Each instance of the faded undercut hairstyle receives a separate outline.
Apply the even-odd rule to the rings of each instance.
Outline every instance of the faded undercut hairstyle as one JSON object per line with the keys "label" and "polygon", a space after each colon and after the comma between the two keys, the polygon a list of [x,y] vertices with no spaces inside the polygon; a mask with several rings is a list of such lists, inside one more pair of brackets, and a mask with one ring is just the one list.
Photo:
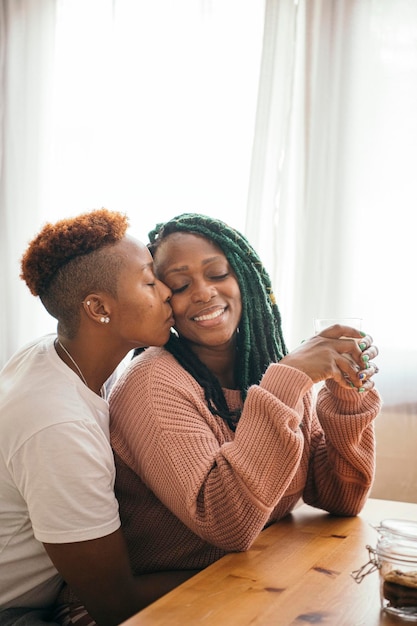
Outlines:
{"label": "faded undercut hairstyle", "polygon": [[[258,384],[269,364],[280,361],[287,353],[282,331],[281,316],[272,291],[271,280],[255,250],[243,235],[222,221],[203,215],[191,213],[185,213],[163,224],[159,224],[149,234],[149,250],[154,257],[160,243],[172,233],[181,232],[203,236],[218,246],[226,257],[236,276],[240,289],[242,304],[242,312],[237,339],[238,356],[236,360],[235,381],[244,401],[248,388],[254,384]],[[229,426],[234,431],[241,412],[229,410],[219,381],[188,346],[177,334],[172,333],[165,347],[196,380],[203,388],[208,406],[211,412],[227,421]]]}
{"label": "faded undercut hairstyle", "polygon": [[58,320],[59,331],[69,338],[73,338],[78,330],[81,304],[87,295],[95,291],[104,291],[116,298],[119,272],[123,264],[122,256],[114,253],[112,246],[124,237],[128,226],[128,220],[125,215],[102,208],[71,218],[61,220],[53,224],[47,223],[30,243],[21,260],[21,277],[26,283],[32,294],[39,297],[49,314]]}

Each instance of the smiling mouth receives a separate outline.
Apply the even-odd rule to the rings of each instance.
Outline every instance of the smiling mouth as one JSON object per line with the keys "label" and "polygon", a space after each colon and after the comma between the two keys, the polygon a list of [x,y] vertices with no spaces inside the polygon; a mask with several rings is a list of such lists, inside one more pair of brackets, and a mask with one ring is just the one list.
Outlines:
{"label": "smiling mouth", "polygon": [[203,321],[212,320],[218,317],[224,313],[224,309],[219,309],[211,313],[199,316],[196,316],[192,318],[193,320],[198,322]]}

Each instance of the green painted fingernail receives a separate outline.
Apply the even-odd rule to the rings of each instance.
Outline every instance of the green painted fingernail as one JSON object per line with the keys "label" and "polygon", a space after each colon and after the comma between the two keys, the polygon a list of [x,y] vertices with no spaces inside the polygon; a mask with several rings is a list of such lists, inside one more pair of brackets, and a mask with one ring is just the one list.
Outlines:
{"label": "green painted fingernail", "polygon": [[351,381],[348,381],[349,384],[353,389],[354,385]]}
{"label": "green painted fingernail", "polygon": [[359,342],[359,346],[362,351],[366,348],[366,344],[365,342],[361,342],[360,344]]}
{"label": "green painted fingernail", "polygon": [[366,335],[366,333],[362,331],[361,330],[360,335],[363,337],[367,336]]}
{"label": "green painted fingernail", "polygon": [[365,391],[365,388],[364,387],[360,387],[359,389],[358,387],[358,392],[361,393]]}
{"label": "green painted fingernail", "polygon": [[366,364],[369,360],[369,355],[362,355],[362,359]]}

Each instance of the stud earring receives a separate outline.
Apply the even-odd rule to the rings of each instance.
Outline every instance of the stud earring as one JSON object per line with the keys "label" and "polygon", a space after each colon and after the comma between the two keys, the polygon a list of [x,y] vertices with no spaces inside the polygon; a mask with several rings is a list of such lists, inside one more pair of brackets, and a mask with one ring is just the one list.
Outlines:
{"label": "stud earring", "polygon": [[90,306],[91,302],[88,300],[87,302],[86,300],[86,305],[89,306]]}
{"label": "stud earring", "polygon": [[102,323],[106,323],[106,324],[110,322],[110,319],[107,315],[106,317],[102,316],[100,319],[101,324]]}

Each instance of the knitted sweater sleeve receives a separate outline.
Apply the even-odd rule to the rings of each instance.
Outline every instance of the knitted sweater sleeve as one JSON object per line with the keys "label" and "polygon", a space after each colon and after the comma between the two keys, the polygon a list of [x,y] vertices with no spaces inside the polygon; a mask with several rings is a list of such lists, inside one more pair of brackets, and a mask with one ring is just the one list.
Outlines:
{"label": "knitted sweater sleeve", "polygon": [[307,503],[339,515],[357,515],[364,505],[373,481],[375,469],[375,445],[374,422],[381,408],[381,400],[378,392],[374,389],[365,393],[359,393],[354,390],[343,389],[330,379],[321,389],[318,395],[316,406],[311,423],[311,431],[308,436],[311,442],[311,446],[308,476],[303,496]]}
{"label": "knitted sweater sleeve", "polygon": [[[306,397],[311,398],[312,380],[303,373],[285,365],[275,364],[270,366],[260,384],[249,389],[238,426],[234,435],[221,420],[209,412],[201,388],[191,376],[180,367],[173,357],[162,351],[154,358],[145,355],[127,369],[115,387],[110,398],[112,445],[122,459],[178,518],[202,539],[227,551],[246,550],[259,534],[298,473],[307,474],[302,467],[306,446],[305,435],[300,425],[304,418],[311,424],[311,416],[306,417]],[[312,486],[321,475],[320,468],[309,478]],[[317,451],[321,451],[320,437],[316,433]],[[317,421],[317,432],[322,431]]]}

